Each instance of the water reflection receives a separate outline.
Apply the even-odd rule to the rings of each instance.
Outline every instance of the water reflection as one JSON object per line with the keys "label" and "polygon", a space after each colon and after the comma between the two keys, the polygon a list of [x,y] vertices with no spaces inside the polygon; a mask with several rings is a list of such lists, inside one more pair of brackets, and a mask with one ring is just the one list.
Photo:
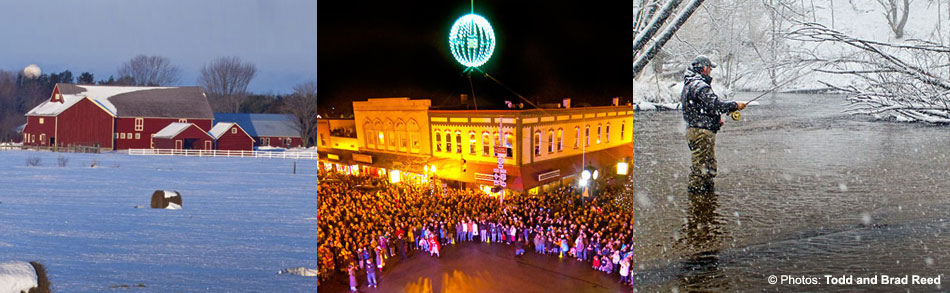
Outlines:
{"label": "water reflection", "polygon": [[729,282],[720,266],[719,250],[713,250],[699,253],[692,256],[684,262],[681,271],[678,275],[681,281],[681,287],[686,292],[706,292],[729,288]]}
{"label": "water reflection", "polygon": [[680,243],[687,252],[699,252],[718,249],[722,241],[723,235],[723,222],[722,217],[717,210],[719,206],[718,199],[718,195],[711,191],[701,191],[692,190],[688,191],[689,205],[687,210],[686,221],[681,230],[681,234]]}
{"label": "water reflection", "polygon": [[681,286],[687,293],[698,290],[703,291],[715,288],[728,288],[727,280],[719,266],[719,248],[723,241],[724,236],[722,216],[717,212],[719,207],[718,196],[714,191],[709,189],[701,190],[689,189],[688,195],[689,201],[689,206],[687,210],[686,221],[681,230],[680,244],[688,253],[678,277],[681,281]]}

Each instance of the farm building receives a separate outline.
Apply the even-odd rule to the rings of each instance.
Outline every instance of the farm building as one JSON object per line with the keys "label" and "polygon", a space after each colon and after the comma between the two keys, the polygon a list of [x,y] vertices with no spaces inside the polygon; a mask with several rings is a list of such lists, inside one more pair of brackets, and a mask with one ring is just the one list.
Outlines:
{"label": "farm building", "polygon": [[149,87],[81,85],[58,83],[54,88],[50,98],[35,107],[27,113],[27,123],[23,131],[23,145],[44,147],[81,145],[98,147],[102,149],[113,150],[136,148],[150,148],[151,136],[172,123],[192,123],[201,129],[210,129],[212,125],[213,115],[203,90],[199,87]]}
{"label": "farm building", "polygon": [[253,150],[255,140],[245,131],[238,124],[229,122],[218,122],[209,132],[214,139],[214,145],[216,150],[236,150],[249,151]]}
{"label": "farm building", "polygon": [[215,123],[226,122],[238,123],[255,141],[254,147],[265,146],[287,148],[299,147],[303,146],[300,134],[295,123],[295,119],[293,115],[285,114],[259,114],[237,113],[214,113]]}
{"label": "farm building", "polygon": [[214,138],[211,135],[193,123],[182,123],[176,122],[170,124],[151,136],[151,147],[156,149],[197,150],[212,150]]}

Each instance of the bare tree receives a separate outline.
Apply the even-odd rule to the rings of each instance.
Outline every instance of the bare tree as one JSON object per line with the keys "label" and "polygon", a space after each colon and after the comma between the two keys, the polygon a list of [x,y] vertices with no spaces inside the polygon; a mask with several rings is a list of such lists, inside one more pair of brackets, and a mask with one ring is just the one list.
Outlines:
{"label": "bare tree", "polygon": [[852,105],[845,112],[853,114],[863,114],[886,119],[891,118],[895,120],[945,124],[950,123],[950,75],[943,69],[949,65],[945,62],[950,55],[950,47],[928,41],[912,40],[905,44],[895,44],[855,38],[817,24],[803,24],[800,28],[791,32],[790,36],[798,40],[818,42],[833,42],[847,45],[858,50],[856,54],[827,60],[828,69],[821,68],[816,71],[857,77],[855,84],[841,86],[824,83],[832,88],[848,94],[848,100]]}
{"label": "bare tree", "polygon": [[875,0],[885,9],[885,16],[891,29],[894,33],[897,39],[903,39],[904,27],[907,21],[909,13],[910,0]]}
{"label": "bare tree", "polygon": [[300,132],[304,146],[310,146],[315,144],[317,114],[318,110],[317,105],[317,85],[316,81],[310,81],[299,84],[294,87],[294,94],[284,99],[284,104],[286,112],[295,116],[295,126]]}
{"label": "bare tree", "polygon": [[143,86],[162,86],[171,85],[175,83],[179,80],[180,70],[177,66],[172,65],[170,59],[160,56],[151,56],[139,55],[134,57],[127,62],[122,64],[118,69],[118,73],[120,80],[123,78],[130,78],[134,83],[134,85]]}
{"label": "bare tree", "polygon": [[14,128],[24,119],[22,114],[16,111],[17,107],[16,82],[16,74],[10,71],[0,70],[0,141],[6,141],[16,135]]}
{"label": "bare tree", "polygon": [[251,63],[243,63],[239,57],[221,57],[202,67],[198,82],[205,90],[208,95],[213,109],[218,112],[238,112],[241,103],[247,95],[247,86],[256,73],[256,66]]}

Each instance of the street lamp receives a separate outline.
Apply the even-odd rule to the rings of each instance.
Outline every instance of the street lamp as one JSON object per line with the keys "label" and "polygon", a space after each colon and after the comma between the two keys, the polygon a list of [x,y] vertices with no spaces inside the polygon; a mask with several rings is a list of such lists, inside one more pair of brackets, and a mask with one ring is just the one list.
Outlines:
{"label": "street lamp", "polygon": [[622,161],[617,164],[617,174],[620,175],[627,175],[629,167],[628,168],[628,163]]}

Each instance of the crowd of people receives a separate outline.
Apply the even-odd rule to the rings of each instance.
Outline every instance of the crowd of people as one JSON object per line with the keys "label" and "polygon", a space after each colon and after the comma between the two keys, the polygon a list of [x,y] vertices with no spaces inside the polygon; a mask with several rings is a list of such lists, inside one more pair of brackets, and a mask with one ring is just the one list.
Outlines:
{"label": "crowd of people", "polygon": [[632,254],[631,215],[613,201],[619,190],[609,188],[601,191],[599,196],[587,202],[578,201],[578,193],[571,187],[562,187],[551,191],[506,197],[503,202],[480,191],[467,189],[453,189],[430,191],[428,187],[409,184],[390,184],[376,177],[347,175],[321,170],[319,174],[318,236],[321,277],[327,277],[336,272],[349,273],[351,289],[355,290],[357,285],[356,274],[358,269],[366,269],[368,286],[376,287],[376,273],[382,270],[387,259],[398,255],[405,259],[413,251],[422,251],[438,258],[442,246],[455,242],[469,242],[502,243],[515,246],[516,255],[523,254],[526,246],[533,247],[536,253],[562,258],[570,258],[589,263],[594,269],[609,274],[619,275],[622,283],[630,284]]}

